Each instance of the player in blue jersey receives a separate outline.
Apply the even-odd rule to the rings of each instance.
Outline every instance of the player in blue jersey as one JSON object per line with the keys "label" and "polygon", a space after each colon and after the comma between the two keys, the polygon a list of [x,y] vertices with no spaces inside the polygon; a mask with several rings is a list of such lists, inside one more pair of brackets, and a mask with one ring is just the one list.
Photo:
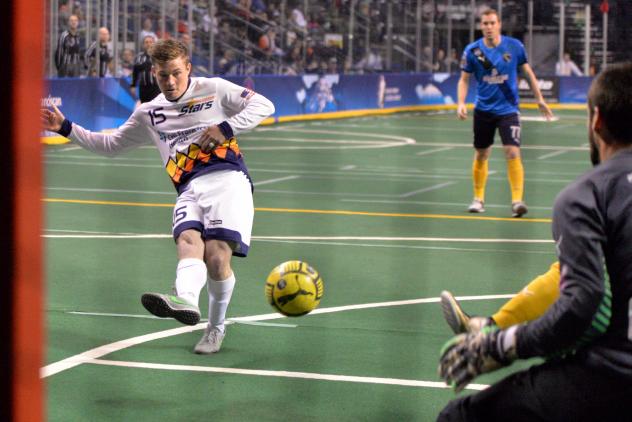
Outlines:
{"label": "player in blue jersey", "polygon": [[475,153],[472,170],[474,197],[468,211],[476,213],[484,212],[485,188],[488,172],[488,161],[496,130],[499,131],[506,159],[512,200],[512,217],[520,217],[528,212],[524,199],[524,171],[520,154],[521,130],[518,106],[519,102],[517,82],[519,68],[526,77],[537,101],[538,106],[544,117],[550,120],[552,114],[539,89],[536,77],[528,63],[524,46],[519,40],[506,36],[501,36],[501,23],[496,10],[488,9],[482,13],[480,27],[484,36],[466,47],[461,60],[461,75],[458,85],[458,117],[464,121],[467,117],[467,109],[465,104],[471,73],[477,81],[477,93],[474,114],[474,143]]}

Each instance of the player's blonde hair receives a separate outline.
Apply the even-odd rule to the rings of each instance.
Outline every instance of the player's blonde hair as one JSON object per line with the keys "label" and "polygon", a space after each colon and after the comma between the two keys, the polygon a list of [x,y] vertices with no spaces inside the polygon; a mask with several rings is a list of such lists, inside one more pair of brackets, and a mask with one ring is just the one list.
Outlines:
{"label": "player's blonde hair", "polygon": [[189,60],[189,50],[186,44],[180,41],[172,39],[158,40],[150,49],[149,54],[153,64],[158,63],[163,64],[181,57],[185,59],[188,64]]}

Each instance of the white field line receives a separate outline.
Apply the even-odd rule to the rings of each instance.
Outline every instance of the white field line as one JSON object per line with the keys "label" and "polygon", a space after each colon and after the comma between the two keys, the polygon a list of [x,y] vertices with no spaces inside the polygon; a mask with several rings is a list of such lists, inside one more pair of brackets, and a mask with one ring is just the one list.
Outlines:
{"label": "white field line", "polygon": [[[309,240],[275,239],[265,239],[253,237],[252,241],[280,243],[316,245],[339,246],[380,248],[411,249],[442,251],[468,252],[489,253],[508,253],[513,254],[517,253],[532,254],[545,254],[550,255],[551,251],[524,250],[512,249],[513,250],[500,249],[478,248],[451,247],[443,246],[428,246],[404,244],[357,243],[338,241]],[[40,235],[44,238],[59,239],[137,239],[172,239],[171,235],[163,234],[165,235],[142,235],[138,236],[114,235]],[[552,241],[536,240],[530,243],[553,243]]]}
{"label": "white field line", "polygon": [[[109,313],[96,312],[74,311],[66,311],[67,314],[88,316],[109,317],[135,318],[142,319],[146,319],[165,320],[162,318],[147,314],[131,314]],[[271,323],[243,320],[239,318],[232,319],[226,319],[225,325],[230,325],[235,323],[248,325],[288,328],[295,328],[299,326],[296,324],[291,324]],[[200,322],[209,321],[206,319],[201,319]]]}
{"label": "white field line", "polygon": [[61,149],[56,149],[55,152],[63,152],[70,151],[79,150],[83,149],[79,146],[69,146],[71,147],[59,148]]}
{"label": "white field line", "polygon": [[419,131],[428,130],[440,131],[461,132],[472,132],[472,128],[442,127],[438,125],[427,124],[423,125],[403,125],[399,124],[393,125],[386,125],[382,123],[372,124],[368,122],[366,123],[352,123],[336,124],[336,127],[344,127],[354,129],[356,128],[361,129],[365,129],[369,127],[374,127],[380,129],[389,126],[393,128],[411,130],[421,130]]}
{"label": "white field line", "polygon": [[436,148],[424,151],[421,151],[415,154],[418,156],[421,156],[433,154],[439,152],[441,152],[451,150],[454,148],[452,147],[444,147],[440,148]]}
{"label": "white field line", "polygon": [[60,239],[167,239],[171,239],[174,237],[170,234],[135,234],[131,235],[117,234],[101,234],[97,235],[83,234],[43,234],[39,236],[43,238]]}
{"label": "white field line", "polygon": [[[460,207],[465,208],[468,204],[464,202],[459,203],[447,202],[413,201],[389,200],[367,199],[339,199],[339,201],[344,202],[373,203],[403,204],[433,205],[440,206],[456,206]],[[485,208],[509,208],[509,204],[491,204],[485,203]],[[529,203],[529,209],[548,210],[552,210],[552,207],[540,206],[534,206]],[[299,192],[295,192],[296,195],[300,194]]]}
{"label": "white field line", "polygon": [[400,198],[404,198],[431,191],[441,189],[448,186],[455,184],[457,182],[444,182],[446,183],[442,183],[428,187],[413,191],[409,192],[399,195]]}
{"label": "white field line", "polygon": [[[453,238],[431,237],[398,237],[376,236],[252,236],[252,240],[282,240],[299,241],[303,240],[310,241],[338,241],[342,240],[367,241],[401,241],[424,242],[447,242],[470,243],[506,243],[529,244],[544,244],[553,243],[553,240],[547,239],[525,239],[503,238]],[[101,238],[142,239],[171,238],[172,234],[129,234],[103,233],[98,234],[92,233],[56,234],[42,234],[41,237],[54,238]],[[66,230],[54,230],[63,232]]]}
{"label": "white field line", "polygon": [[290,175],[292,176],[288,176],[279,178],[271,179],[260,181],[253,183],[254,186],[258,186],[275,183],[283,181],[291,180],[299,178],[301,176],[295,175]]}
{"label": "white field line", "polygon": [[552,251],[544,251],[520,249],[514,249],[510,250],[504,249],[472,248],[437,246],[423,246],[419,245],[364,243],[355,243],[324,241],[311,241],[289,240],[275,240],[257,239],[257,241],[265,242],[297,244],[319,245],[338,246],[361,247],[400,249],[413,249],[439,251],[467,252],[482,253],[516,254],[516,253],[545,255],[552,255]]}
{"label": "white field line", "polygon": [[[200,330],[206,327],[207,323],[200,323],[194,326],[188,326],[151,333],[115,342],[94,348],[84,352],[50,364],[40,369],[40,378],[46,378],[85,363],[98,363],[99,358],[114,352],[151,341]],[[410,305],[426,303],[437,303],[441,299],[433,297],[405,300],[361,304],[315,309],[310,315],[331,313],[354,310]],[[271,313],[230,319],[234,321],[249,322],[255,322],[286,318],[288,318],[278,313]],[[462,300],[474,300],[505,299],[513,297],[513,294],[498,295],[470,296],[463,298],[456,298]],[[227,370],[238,370],[238,368],[223,368]],[[393,385],[407,385],[394,382]],[[413,382],[416,380],[404,380]],[[278,371],[282,373],[286,371]]]}
{"label": "white field line", "polygon": [[[363,193],[353,192],[336,192],[314,191],[303,191],[272,189],[255,189],[255,195],[264,194],[274,194],[314,196],[345,197],[339,201],[346,202],[374,203],[413,204],[426,205],[449,206],[463,206],[468,205],[464,203],[421,201],[411,201],[395,200],[401,196],[401,194]],[[44,189],[51,190],[102,193],[115,193],[150,194],[170,196],[175,198],[176,194],[175,191],[162,192],[154,191],[107,189],[77,188],[52,187],[48,187]],[[486,208],[506,208],[508,205],[485,203]],[[529,208],[534,209],[551,210],[553,207],[534,206],[529,203]],[[393,200],[384,199],[380,200],[375,198],[393,198]],[[349,199],[354,197],[366,199]]]}
{"label": "white field line", "polygon": [[[520,118],[521,121],[531,121],[540,122],[559,121],[560,118],[557,116],[552,116],[549,121],[543,116],[531,116],[521,115]],[[554,127],[557,129],[557,126]]]}
{"label": "white field line", "polygon": [[75,192],[81,192],[104,193],[119,193],[142,194],[163,195],[167,195],[171,196],[175,198],[177,194],[175,190],[171,191],[155,191],[133,190],[111,189],[89,188],[80,188],[58,187],[45,187],[46,190],[70,191]]}
{"label": "white field line", "polygon": [[550,158],[555,157],[566,153],[569,151],[564,150],[560,150],[558,151],[554,151],[550,153],[545,154],[536,158],[539,160],[541,160]]}
{"label": "white field line", "polygon": [[[341,178],[348,180],[364,180],[368,177],[374,180],[377,172],[368,170],[364,171],[352,171],[354,172],[304,170],[269,168],[258,168],[250,167],[250,172],[281,174],[289,174],[296,175],[310,179],[325,180],[338,180]],[[471,176],[469,175],[421,173],[417,174],[409,173],[384,173],[379,175],[379,180],[383,182],[389,181],[410,180],[415,181],[421,178],[432,179],[443,179],[450,178],[460,180],[470,180]],[[49,163],[59,165],[70,165],[96,167],[127,167],[131,168],[138,167],[160,169],[156,166],[115,163],[108,162],[92,163],[73,161],[55,161]],[[573,179],[562,179],[540,178],[531,177],[528,181],[532,183],[540,182],[545,183],[562,183],[567,184],[573,181]],[[488,181],[501,181],[506,182],[505,177],[489,177]],[[490,176],[496,173],[494,171],[489,171]]]}
{"label": "white field line", "polygon": [[[354,376],[315,373],[286,371],[258,370],[250,369],[217,367],[164,364],[142,362],[120,361],[95,359],[87,363],[100,365],[160,370],[199,372],[257,376],[281,378],[288,378],[343,382],[390,385],[447,389],[451,387],[442,382],[427,381],[407,379]],[[468,384],[466,389],[479,391],[488,387],[488,385],[482,384]]]}

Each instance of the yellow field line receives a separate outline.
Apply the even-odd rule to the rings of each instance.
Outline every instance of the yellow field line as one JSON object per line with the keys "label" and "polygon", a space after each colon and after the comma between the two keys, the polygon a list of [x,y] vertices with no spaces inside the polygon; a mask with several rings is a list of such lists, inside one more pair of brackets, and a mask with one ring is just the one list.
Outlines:
{"label": "yellow field line", "polygon": [[[392,107],[384,109],[366,109],[342,111],[319,113],[282,116],[276,118],[270,117],[263,120],[259,125],[271,125],[277,123],[338,119],[379,115],[388,115],[402,112],[421,111],[430,111],[449,110],[456,109],[456,105],[451,105],[439,104],[437,105],[415,105],[396,107]],[[586,110],[586,104],[572,103],[556,103],[548,105],[553,109],[566,110]],[[41,136],[42,143],[50,145],[59,145],[69,143],[70,140],[62,136],[53,136]],[[537,103],[521,103],[520,107],[524,109],[538,109]],[[474,104],[468,104],[468,108],[473,108]]]}
{"label": "yellow field line", "polygon": [[[421,218],[436,219],[471,220],[496,221],[505,221],[531,223],[551,223],[551,219],[543,218],[510,218],[494,217],[472,216],[463,216],[439,214],[394,213],[342,210],[326,210],[304,209],[282,208],[273,208],[259,207],[254,209],[259,212],[303,213],[320,214],[358,216],[387,217]],[[43,198],[43,202],[60,203],[67,203],[91,205],[104,205],[125,206],[148,207],[166,207],[171,208],[175,204],[159,203],[145,203],[133,202],[111,201],[70,199],[52,198]]]}

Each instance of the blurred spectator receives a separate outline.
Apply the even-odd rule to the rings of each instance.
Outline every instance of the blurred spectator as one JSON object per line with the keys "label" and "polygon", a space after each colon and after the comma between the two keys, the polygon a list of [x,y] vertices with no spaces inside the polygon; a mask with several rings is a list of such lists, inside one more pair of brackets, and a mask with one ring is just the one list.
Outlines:
{"label": "blurred spectator", "polygon": [[140,32],[139,39],[141,43],[142,43],[146,36],[152,36],[156,42],[158,40],[158,36],[157,35],[153,30],[153,22],[151,18],[147,17],[143,20],[143,27],[141,31]]}
{"label": "blurred spectator", "polygon": [[432,72],[433,70],[432,51],[430,47],[426,46],[422,48],[422,53],[420,59],[420,71],[423,72]]}
{"label": "blurred spectator", "polygon": [[304,33],[307,29],[307,22],[303,13],[297,5],[295,4],[290,13],[289,24],[294,27],[294,29],[300,33]]}
{"label": "blurred spectator", "polygon": [[354,67],[358,70],[362,70],[368,72],[372,72],[379,71],[383,70],[383,63],[382,58],[377,48],[373,47],[366,54]]}
{"label": "blurred spectator", "polygon": [[[94,41],[85,53],[85,60],[88,70],[88,76],[95,77],[103,77],[112,75],[111,68],[112,55],[109,46],[110,35],[109,30],[105,27],[100,27],[98,33],[98,40]],[[98,63],[99,61],[98,74],[97,72],[97,46],[99,51],[99,56]]]}
{"label": "blurred spectator", "polygon": [[134,51],[128,48],[125,48],[121,53],[121,57],[119,65],[119,68],[117,72],[117,76],[126,77],[131,76],[133,71],[134,61]]}
{"label": "blurred spectator", "polygon": [[445,52],[443,49],[438,49],[437,53],[436,60],[432,67],[433,72],[440,73],[444,73],[448,71]]}
{"label": "blurred spectator", "polygon": [[448,69],[448,71],[454,73],[459,71],[459,68],[460,60],[456,49],[453,48],[451,51],[450,56],[446,58],[446,65]]}
{"label": "blurred spectator", "polygon": [[331,57],[327,62],[326,69],[326,73],[329,74],[336,74],[340,73],[340,70],[338,65],[338,61],[336,57]]}
{"label": "blurred spectator", "polygon": [[68,20],[72,14],[70,9],[70,5],[68,4],[68,0],[62,0],[59,2],[58,11],[58,25],[61,29],[62,28],[68,23]]}
{"label": "blurred spectator", "polygon": [[267,8],[265,2],[262,0],[252,0],[251,3],[251,10],[256,13],[259,12],[266,12]]}
{"label": "blurred spectator", "polygon": [[221,57],[218,62],[218,66],[217,73],[221,75],[228,75],[235,74],[238,66],[238,61],[236,60],[234,51],[230,49],[226,49]]}
{"label": "blurred spectator", "polygon": [[279,9],[279,5],[278,4],[274,2],[270,2],[268,5],[266,12],[270,19],[271,19],[277,22],[280,21],[281,13]]}
{"label": "blurred spectator", "polygon": [[317,72],[320,66],[320,56],[317,51],[315,47],[314,42],[310,39],[308,39],[306,49],[305,65],[304,63],[306,73],[313,73]]}
{"label": "blurred spectator", "polygon": [[264,56],[263,58],[271,59],[275,56],[282,56],[283,52],[276,44],[276,26],[270,25],[265,28],[265,32],[261,35],[258,41],[258,47],[261,49]]}
{"label": "blurred spectator", "polygon": [[569,53],[564,53],[562,61],[558,61],[556,64],[556,75],[559,76],[572,76],[570,75],[582,76],[582,73],[578,67],[571,58]]}
{"label": "blurred spectator", "polygon": [[68,19],[68,29],[62,32],[58,41],[55,56],[55,63],[59,77],[76,77],[80,76],[82,64],[80,45],[80,41],[77,32],[79,21],[78,17],[74,15],[70,15]]}
{"label": "blurred spectator", "polygon": [[189,49],[189,51],[192,55],[193,51],[193,46],[192,39],[188,32],[184,32],[179,34],[179,40],[185,44],[186,44]]}
{"label": "blurred spectator", "polygon": [[80,2],[76,1],[75,1],[72,7],[72,14],[78,17],[80,25],[79,27],[81,28],[85,19],[83,10]]}
{"label": "blurred spectator", "polygon": [[292,45],[289,52],[286,56],[286,65],[283,71],[283,74],[290,75],[297,75],[303,73],[304,69],[303,54],[303,44],[301,40],[297,39]]}
{"label": "blurred spectator", "polygon": [[202,21],[202,26],[204,34],[208,34],[211,29],[216,36],[219,32],[218,27],[219,29],[219,20],[217,16],[217,8],[210,13],[209,14],[208,9],[203,16]]}
{"label": "blurred spectator", "polygon": [[138,97],[141,103],[144,103],[150,101],[157,96],[160,92],[158,85],[152,70],[152,64],[149,52],[156,40],[153,36],[147,35],[143,40],[142,50],[136,57],[134,61],[131,86],[134,87],[138,87]]}
{"label": "blurred spectator", "polygon": [[250,23],[247,29],[248,39],[255,44],[259,42],[260,37],[265,33],[267,28],[270,24],[266,12],[259,12],[251,16]]}
{"label": "blurred spectator", "polygon": [[236,14],[241,18],[249,22],[252,16],[252,10],[251,8],[252,4],[252,0],[238,0],[236,4]]}

